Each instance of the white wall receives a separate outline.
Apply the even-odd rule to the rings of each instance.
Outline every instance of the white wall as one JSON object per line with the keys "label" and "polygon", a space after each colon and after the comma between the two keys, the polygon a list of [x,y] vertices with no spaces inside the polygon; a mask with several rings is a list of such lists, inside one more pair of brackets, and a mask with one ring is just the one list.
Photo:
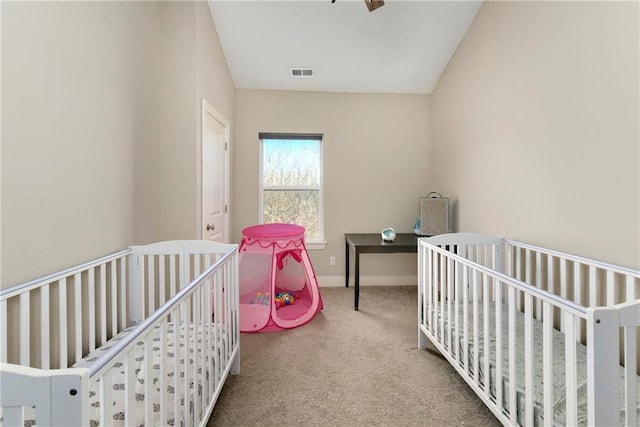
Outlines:
{"label": "white wall", "polygon": [[[237,90],[236,100],[235,163],[234,207],[235,217],[234,238],[239,242],[242,228],[258,223],[258,192],[259,132],[324,133],[324,201],[326,249],[309,251],[317,274],[344,283],[345,233],[380,232],[384,227],[392,226],[399,232],[411,232],[418,214],[419,197],[434,189],[428,185],[429,155],[429,103],[427,95],[391,95],[245,90]],[[380,255],[362,255],[361,276],[416,276],[415,255],[400,254]],[[336,256],[336,266],[329,266],[329,256]]]}
{"label": "white wall", "polygon": [[640,267],[640,231],[639,38],[637,2],[499,2],[485,2],[432,94],[432,183],[454,199],[454,223],[458,230],[495,234],[636,268]]}

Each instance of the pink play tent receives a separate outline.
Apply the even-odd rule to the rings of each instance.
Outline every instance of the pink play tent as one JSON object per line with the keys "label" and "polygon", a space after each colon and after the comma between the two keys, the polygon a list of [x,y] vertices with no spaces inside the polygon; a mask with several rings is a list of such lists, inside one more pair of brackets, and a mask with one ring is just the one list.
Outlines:
{"label": "pink play tent", "polygon": [[294,328],[309,322],[323,306],[315,274],[304,243],[304,227],[291,224],[263,224],[245,228],[242,232],[243,236],[239,251],[240,295],[240,332],[263,332]]}

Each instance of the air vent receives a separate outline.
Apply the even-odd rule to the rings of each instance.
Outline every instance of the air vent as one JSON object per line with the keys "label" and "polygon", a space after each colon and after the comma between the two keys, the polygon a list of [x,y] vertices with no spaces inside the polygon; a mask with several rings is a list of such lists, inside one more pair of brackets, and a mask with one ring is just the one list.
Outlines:
{"label": "air vent", "polygon": [[294,78],[313,78],[314,76],[314,69],[309,67],[305,68],[300,67],[296,67],[294,68],[290,68],[290,76]]}

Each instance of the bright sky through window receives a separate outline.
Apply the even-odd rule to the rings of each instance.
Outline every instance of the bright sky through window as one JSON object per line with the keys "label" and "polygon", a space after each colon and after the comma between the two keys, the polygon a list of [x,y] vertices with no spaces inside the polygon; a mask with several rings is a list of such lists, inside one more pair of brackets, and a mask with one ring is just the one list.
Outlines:
{"label": "bright sky through window", "polygon": [[322,239],[321,197],[321,135],[315,139],[275,138],[262,137],[262,189],[261,193],[262,223],[278,222],[299,224],[306,228],[305,238],[312,241]]}

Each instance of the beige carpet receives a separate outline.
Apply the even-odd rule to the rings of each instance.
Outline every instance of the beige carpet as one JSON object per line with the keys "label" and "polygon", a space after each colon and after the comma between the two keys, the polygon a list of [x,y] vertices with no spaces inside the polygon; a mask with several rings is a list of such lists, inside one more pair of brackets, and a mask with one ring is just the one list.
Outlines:
{"label": "beige carpet", "polygon": [[360,311],[353,311],[353,288],[321,288],[325,309],[309,323],[296,329],[273,333],[241,334],[241,374],[227,379],[208,426],[433,426],[453,425],[496,426],[500,424],[447,361],[434,351],[417,349],[417,322],[416,287],[361,287]]}

